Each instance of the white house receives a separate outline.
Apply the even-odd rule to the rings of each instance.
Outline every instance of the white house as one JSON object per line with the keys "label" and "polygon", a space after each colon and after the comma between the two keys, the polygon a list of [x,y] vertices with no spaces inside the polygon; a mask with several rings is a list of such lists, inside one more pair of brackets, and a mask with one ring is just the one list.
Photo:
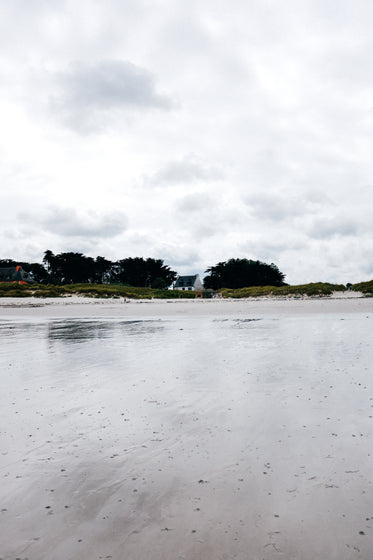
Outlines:
{"label": "white house", "polygon": [[203,285],[200,279],[198,273],[197,275],[183,276],[178,277],[174,286],[174,289],[178,290],[187,291],[199,291],[203,290]]}

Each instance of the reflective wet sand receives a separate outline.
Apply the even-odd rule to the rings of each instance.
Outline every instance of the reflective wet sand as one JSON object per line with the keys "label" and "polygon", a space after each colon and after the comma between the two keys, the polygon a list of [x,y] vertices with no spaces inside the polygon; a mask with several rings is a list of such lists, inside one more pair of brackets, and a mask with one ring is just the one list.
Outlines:
{"label": "reflective wet sand", "polygon": [[370,559],[373,548],[372,440],[373,432],[373,392],[372,299],[347,300],[216,302],[69,302],[2,301],[0,307],[0,386],[1,416],[0,439],[0,558],[37,560],[100,559],[168,560],[337,559]]}

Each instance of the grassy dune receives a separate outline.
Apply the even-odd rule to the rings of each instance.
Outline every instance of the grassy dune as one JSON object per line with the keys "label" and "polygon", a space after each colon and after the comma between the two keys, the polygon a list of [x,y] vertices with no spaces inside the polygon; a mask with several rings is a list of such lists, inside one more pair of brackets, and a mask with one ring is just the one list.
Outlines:
{"label": "grassy dune", "polygon": [[114,298],[149,299],[156,298],[160,299],[173,298],[194,298],[195,294],[192,292],[154,289],[148,288],[141,288],[118,285],[96,284],[70,284],[61,286],[40,284],[25,285],[21,285],[9,283],[4,283],[0,285],[0,297],[28,297],[32,296],[37,297],[62,297],[70,295],[81,295],[86,297],[99,298]]}
{"label": "grassy dune", "polygon": [[223,297],[244,298],[249,297],[272,296],[329,296],[335,291],[343,291],[347,289],[344,285],[324,283],[312,283],[301,285],[276,287],[270,286],[241,288],[235,290],[227,289],[223,289],[219,291]]}
{"label": "grassy dune", "polygon": [[370,295],[368,294],[373,294],[373,280],[370,281],[362,282],[352,285],[351,289],[355,291],[359,291],[365,294]]}
{"label": "grassy dune", "polygon": [[[93,298],[117,298],[142,299],[192,299],[196,297],[194,292],[174,290],[164,290],[148,288],[142,288],[119,285],[97,284],[72,284],[59,286],[42,284],[22,285],[7,283],[0,283],[0,297],[62,297],[70,295],[80,295]],[[238,289],[222,289],[217,293],[226,298],[242,298],[268,296],[283,297],[318,297],[329,296],[336,291],[345,291],[346,287],[340,284],[319,283],[277,287],[269,286],[250,287]],[[373,294],[373,281],[363,282],[352,285],[351,290],[359,291],[367,295]]]}

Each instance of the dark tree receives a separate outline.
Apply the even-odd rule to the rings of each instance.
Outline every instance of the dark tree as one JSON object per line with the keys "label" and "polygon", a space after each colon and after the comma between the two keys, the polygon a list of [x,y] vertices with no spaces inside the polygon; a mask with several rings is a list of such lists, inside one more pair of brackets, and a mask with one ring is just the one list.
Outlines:
{"label": "dark tree", "polygon": [[97,256],[95,260],[94,267],[94,282],[99,283],[110,283],[115,281],[115,277],[114,264],[112,261],[108,260],[101,256]]}
{"label": "dark tree", "polygon": [[49,251],[48,256],[46,251],[43,261],[47,263],[50,277],[52,283],[64,284],[75,283],[83,283],[92,282],[94,279],[94,267],[95,263],[93,258],[84,256],[82,253],[68,252],[55,255]]}
{"label": "dark tree", "polygon": [[204,285],[206,289],[212,289],[217,290],[221,288],[229,288],[233,289],[254,286],[279,286],[284,285],[285,275],[279,271],[278,267],[272,263],[271,264],[245,259],[231,259],[225,262],[221,262],[216,265],[209,268],[205,271],[210,274],[204,278]]}
{"label": "dark tree", "polygon": [[117,278],[121,283],[138,287],[169,287],[176,278],[177,274],[164,264],[163,260],[150,258],[144,259],[139,257],[123,259],[114,263],[117,270]]}
{"label": "dark tree", "polygon": [[11,259],[0,259],[0,268],[5,268],[17,266],[19,263],[18,262]]}
{"label": "dark tree", "polygon": [[50,272],[51,272],[53,268],[53,266],[55,262],[55,256],[51,250],[46,250],[44,254],[43,261],[49,273]]}
{"label": "dark tree", "polygon": [[60,283],[58,276],[56,264],[56,257],[54,254],[51,250],[46,250],[42,261],[44,266],[46,269],[48,276],[48,282],[56,284]]}
{"label": "dark tree", "polygon": [[178,274],[165,264],[163,260],[150,258],[144,259],[139,257],[133,258],[128,258],[115,262],[98,255],[95,259],[78,252],[63,252],[55,255],[50,249],[44,252],[43,264],[17,262],[11,259],[0,259],[0,267],[12,267],[20,264],[24,270],[32,274],[32,278],[37,282],[57,284],[86,283],[121,283],[141,287],[168,288],[175,280]]}
{"label": "dark tree", "polygon": [[44,283],[44,284],[49,282],[49,274],[45,268],[39,263],[30,263],[27,267],[22,265],[25,271],[29,272],[31,275],[34,281],[38,283]]}
{"label": "dark tree", "polygon": [[48,249],[44,254],[43,262],[48,272],[50,282],[58,284],[65,283],[110,283],[115,281],[115,270],[114,263],[100,256],[95,259],[86,256],[81,253],[73,252],[60,253],[56,255]]}

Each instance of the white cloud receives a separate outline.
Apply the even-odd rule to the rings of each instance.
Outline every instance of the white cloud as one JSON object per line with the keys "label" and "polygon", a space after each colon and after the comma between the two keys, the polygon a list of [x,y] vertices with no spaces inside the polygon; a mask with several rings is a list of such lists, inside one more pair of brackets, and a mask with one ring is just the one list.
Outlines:
{"label": "white cloud", "polygon": [[101,239],[113,238],[123,233],[127,228],[127,217],[122,213],[114,211],[109,214],[104,214],[96,212],[79,212],[72,208],[50,207],[46,212],[39,215],[31,214],[24,212],[19,215],[19,220],[24,223],[31,224],[39,228],[43,231],[62,237],[70,238],[71,237],[82,239],[86,238]]}
{"label": "white cloud", "polygon": [[3,135],[0,144],[0,200],[3,218],[0,227],[0,256],[37,260],[47,248],[55,251],[76,250],[117,258],[139,255],[163,258],[183,272],[201,271],[217,262],[235,256],[275,261],[291,283],[313,280],[359,281],[372,274],[372,202],[373,84],[370,68],[372,6],[364,0],[332,2],[328,0],[271,2],[234,0],[230,3],[192,0],[186,3],[133,0],[97,0],[34,2],[18,0],[0,3],[0,115]]}

